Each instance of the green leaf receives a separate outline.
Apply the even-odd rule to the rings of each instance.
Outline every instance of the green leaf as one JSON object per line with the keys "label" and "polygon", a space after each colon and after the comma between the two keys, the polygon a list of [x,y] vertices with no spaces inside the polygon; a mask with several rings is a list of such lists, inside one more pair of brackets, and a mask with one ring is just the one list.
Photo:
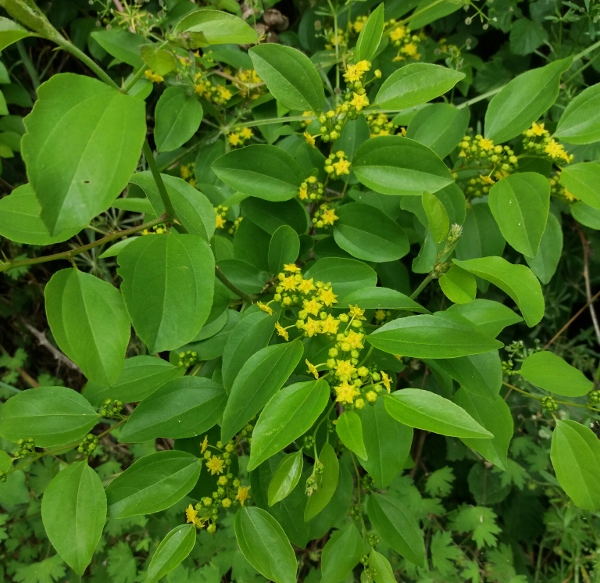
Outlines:
{"label": "green leaf", "polygon": [[404,294],[396,290],[382,287],[369,287],[356,290],[344,296],[344,301],[350,305],[357,305],[363,309],[377,309],[406,310],[416,312],[426,312],[427,310],[419,304]]}
{"label": "green leaf", "polygon": [[361,420],[357,413],[349,410],[344,412],[337,420],[336,426],[336,432],[342,443],[350,450],[363,460],[367,460],[368,456],[363,438],[363,432]]}
{"label": "green leaf", "polygon": [[558,266],[562,252],[563,246],[563,235],[561,226],[558,219],[550,212],[544,233],[542,237],[538,251],[536,255],[532,257],[525,257],[527,264],[533,272],[543,284],[548,284],[554,275]]}
{"label": "green leaf", "polygon": [[413,107],[427,102],[442,95],[451,89],[460,81],[466,77],[463,73],[438,65],[426,63],[411,63],[396,70],[384,81],[375,98],[375,104],[383,108],[401,110]]}
{"label": "green leaf", "polygon": [[467,210],[465,221],[463,225],[463,231],[456,247],[456,257],[461,260],[477,258],[495,255],[502,255],[505,247],[506,242],[499,229],[494,219],[487,203],[472,204]]}
{"label": "green leaf", "polygon": [[523,265],[513,265],[501,257],[484,257],[477,259],[472,259],[464,261],[453,260],[456,265],[483,279],[492,283],[501,289],[514,300],[521,311],[526,322],[529,327],[534,326],[541,321],[544,313],[544,299],[540,284],[529,268]]}
{"label": "green leaf", "polygon": [[427,219],[429,230],[435,242],[439,244],[446,239],[449,230],[450,224],[448,215],[442,202],[433,194],[424,191],[422,198],[422,203]]}
{"label": "green leaf", "polygon": [[317,70],[309,58],[297,49],[273,43],[265,43],[252,48],[249,53],[255,69],[260,77],[265,83],[270,93],[286,108],[292,110],[321,112],[325,98],[322,80]]}
{"label": "green leaf", "polygon": [[401,227],[378,209],[369,205],[358,203],[349,203],[336,210],[339,218],[334,225],[334,238],[339,247],[358,259],[376,262],[385,262],[397,260],[406,255],[410,248],[407,236]]}
{"label": "green leaf", "polygon": [[568,58],[553,62],[543,67],[527,71],[518,76],[507,84],[491,101],[488,107],[485,118],[485,136],[497,143],[505,142],[517,136],[526,129],[553,105],[558,95],[561,75],[570,67],[572,59]]}
{"label": "green leaf", "polygon": [[506,327],[522,321],[522,318],[509,308],[498,302],[484,299],[477,299],[468,304],[450,306],[445,312],[446,316],[458,315],[467,319],[478,327],[479,330],[487,336],[495,337]]}
{"label": "green leaf", "polygon": [[369,556],[369,567],[375,570],[374,579],[375,583],[396,583],[396,578],[390,563],[386,557],[372,549]]}
{"label": "green leaf", "polygon": [[408,21],[408,26],[413,30],[419,29],[435,21],[455,12],[467,4],[466,0],[442,0],[440,3],[435,0],[421,0],[417,5],[412,15]]}
{"label": "green leaf", "polygon": [[176,367],[161,358],[149,356],[135,356],[125,360],[123,371],[114,385],[110,386],[104,386],[89,382],[84,389],[83,394],[94,406],[100,406],[107,398],[120,400],[126,403],[141,401],[169,380],[183,376],[186,368]]}
{"label": "green leaf", "polygon": [[177,66],[177,59],[172,53],[167,50],[163,50],[154,45],[143,45],[140,51],[142,60],[156,74],[163,76],[174,70]]}
{"label": "green leaf", "polygon": [[119,291],[110,284],[90,274],[82,272],[75,268],[67,268],[55,273],[45,287],[45,305],[48,322],[54,338],[63,352],[77,364],[89,379],[100,384],[113,384],[119,377],[123,369],[126,351],[130,337],[130,323],[123,299]]}
{"label": "green leaf", "polygon": [[577,202],[569,206],[572,215],[577,221],[583,225],[596,230],[600,230],[600,209],[595,208],[583,202]]}
{"label": "green leaf", "polygon": [[228,13],[209,9],[201,9],[186,16],[178,23],[173,32],[177,35],[177,39],[185,48],[194,49],[211,45],[232,44],[252,44],[258,42],[258,33],[240,18]]}
{"label": "green leaf", "polygon": [[194,95],[189,95],[185,87],[173,86],[167,88],[162,94],[157,103],[155,113],[155,127],[154,132],[156,147],[159,152],[166,152],[175,150],[187,142],[197,132],[203,117],[203,107]]}
{"label": "green leaf", "polygon": [[600,209],[600,194],[597,187],[600,180],[600,164],[593,162],[583,162],[565,167],[560,174],[560,182],[573,196],[596,209]]}
{"label": "green leaf", "polygon": [[221,441],[228,442],[255,414],[259,412],[283,385],[296,367],[302,356],[304,349],[299,339],[289,343],[270,346],[265,347],[254,354],[245,362],[233,383],[223,416],[221,431]]}
{"label": "green leaf", "polygon": [[322,473],[315,475],[317,489],[312,494],[308,499],[304,514],[304,521],[308,522],[322,512],[329,503],[336,491],[338,484],[340,471],[338,458],[332,446],[327,441],[323,446],[319,455],[318,460],[322,466]]}
{"label": "green leaf", "polygon": [[11,467],[14,459],[6,452],[0,449],[0,472],[6,473]]}
{"label": "green leaf", "polygon": [[409,456],[413,438],[413,429],[397,421],[386,411],[383,400],[379,397],[373,406],[367,406],[359,411],[363,432],[363,440],[368,458],[358,460],[374,480],[377,487],[386,489],[403,468]]}
{"label": "green leaf", "polygon": [[154,582],[159,580],[173,570],[190,554],[194,547],[196,542],[196,527],[192,524],[181,524],[170,531],[161,542],[153,555],[148,568],[147,581]]}
{"label": "green leaf", "polygon": [[42,387],[25,390],[10,398],[0,410],[0,436],[15,443],[22,438],[33,438],[37,447],[52,447],[80,441],[96,424],[100,417],[85,398],[74,390],[58,386],[53,387]]}
{"label": "green leaf", "polygon": [[513,248],[524,255],[530,257],[536,255],[546,226],[549,211],[550,185],[546,177],[534,172],[522,172],[507,177],[497,182],[490,188],[488,201],[490,209],[504,237]]}
{"label": "green leaf", "polygon": [[222,374],[225,390],[229,392],[238,374],[249,358],[261,349],[267,346],[274,332],[274,326],[279,316],[276,312],[272,317],[260,310],[243,318],[232,331],[226,343],[223,354]]}
{"label": "green leaf", "polygon": [[435,192],[452,183],[453,179],[447,167],[433,151],[419,143],[411,139],[399,136],[384,136],[367,140],[358,148],[353,161],[352,168],[359,181],[366,186],[377,192],[392,195],[415,194],[421,195],[423,191]]}
{"label": "green leaf", "polygon": [[209,430],[220,421],[226,403],[226,395],[221,385],[207,378],[188,376],[169,381],[146,398],[133,411],[119,437],[120,442],[143,442],[161,437],[175,439],[198,436]]}
{"label": "green leaf", "polygon": [[201,237],[193,235],[177,235],[172,233],[165,235],[152,235],[140,237],[119,253],[119,273],[123,279],[121,288],[134,328],[151,353],[175,349],[193,340],[209,316],[212,305],[214,285],[214,258],[210,247]]}
{"label": "green leaf", "polygon": [[363,553],[364,543],[360,533],[354,523],[351,523],[343,529],[334,532],[323,549],[321,557],[321,583],[338,583],[346,579],[353,569],[359,562]]}
{"label": "green leaf", "polygon": [[99,30],[91,33],[91,38],[97,42],[104,50],[117,59],[135,68],[139,68],[144,64],[141,55],[141,49],[145,46],[150,46],[149,41],[142,36],[123,29],[115,28],[107,30]]}
{"label": "green leaf", "polygon": [[578,397],[586,395],[593,389],[593,382],[586,377],[583,373],[552,352],[544,351],[534,353],[527,357],[518,372],[521,376],[531,383],[554,394],[571,397]]}
{"label": "green leaf", "polygon": [[268,486],[268,505],[272,506],[284,499],[295,489],[302,475],[303,461],[303,452],[300,450],[282,458]]}
{"label": "green leaf", "polygon": [[[248,471],[251,471],[267,459],[286,447],[309,430],[323,411],[329,400],[330,394],[329,384],[323,380],[318,380],[292,384],[275,393],[265,406],[253,430]],[[289,416],[292,411],[294,416]],[[232,398],[234,393],[232,388]]]}
{"label": "green leaf", "polygon": [[512,23],[510,29],[510,47],[512,52],[516,55],[524,56],[532,53],[547,41],[548,35],[545,29],[541,23],[529,20],[527,18],[521,17]]}
{"label": "green leaf", "polygon": [[461,439],[465,444],[481,454],[488,461],[498,466],[501,470],[506,470],[508,466],[508,448],[514,432],[512,415],[509,407],[501,396],[497,394],[493,399],[466,390],[462,387],[454,394],[453,401],[461,407],[483,427],[493,434],[493,439],[463,438]]}
{"label": "green leaf", "polygon": [[477,292],[477,284],[475,279],[471,274],[453,264],[446,273],[439,278],[439,284],[445,296],[451,301],[458,304],[465,304],[474,300]]}
{"label": "green leaf", "polygon": [[106,518],[107,508],[106,497],[102,483],[96,472],[89,467],[86,460],[72,464],[56,475],[45,489],[41,506],[42,519],[47,536],[54,547],[63,560],[81,577],[91,561],[95,549],[101,537]]}
{"label": "green leaf", "polygon": [[212,165],[213,172],[225,183],[236,190],[246,195],[270,201],[284,201],[295,197],[304,178],[302,170],[297,162],[285,151],[277,147],[265,144],[260,144],[237,149],[226,154],[217,159]]}
{"label": "green leaf", "polygon": [[241,212],[245,218],[249,218],[252,222],[270,235],[274,235],[275,231],[280,227],[286,225],[290,227],[299,235],[306,233],[308,229],[308,216],[304,207],[297,198],[286,201],[272,202],[253,197],[249,197],[242,201],[241,206]]}
{"label": "green leaf", "polygon": [[278,273],[282,271],[284,265],[294,263],[298,257],[300,249],[300,240],[296,231],[287,225],[281,225],[273,234],[269,244],[268,257],[269,269],[271,273]]}
{"label": "green leaf", "polygon": [[0,235],[16,242],[31,245],[49,245],[68,240],[81,229],[78,228],[62,231],[54,235],[50,235],[49,230],[41,218],[41,212],[42,208],[30,184],[24,184],[13,190],[11,194],[0,199]]}
{"label": "green leaf", "polygon": [[[106,210],[126,186],[138,163],[146,131],[144,102],[137,98],[125,95],[101,82],[90,77],[67,73],[54,75],[38,88],[38,99],[34,109],[24,120],[27,131],[22,140],[22,155],[26,165],[29,181],[41,204],[41,216],[51,235],[85,226],[98,214]],[[68,143],[68,150],[57,146]]]}
{"label": "green leaf", "polygon": [[453,358],[486,352],[503,347],[500,342],[481,333],[475,326],[434,315],[418,315],[396,319],[386,324],[367,337],[367,341],[376,348],[388,353],[419,358]]}
{"label": "green leaf", "polygon": [[363,60],[372,61],[376,53],[382,38],[384,27],[384,5],[382,2],[370,15],[359,34],[355,48],[355,61],[358,62]]}
{"label": "green leaf", "polygon": [[567,106],[561,116],[556,131],[555,136],[565,142],[572,144],[590,144],[600,140],[600,84],[596,84],[585,89],[573,99],[569,101]]}
{"label": "green leaf", "polygon": [[267,579],[279,583],[296,583],[297,562],[295,554],[285,533],[277,521],[266,511],[256,507],[241,507],[236,514],[234,526],[235,534],[240,550],[248,562]]}
{"label": "green leaf", "polygon": [[555,429],[553,433],[550,457],[559,483],[576,506],[596,513],[600,507],[600,491],[597,486],[600,481],[600,442],[594,433],[588,428],[574,421],[566,420],[557,420]]}
{"label": "green leaf", "polygon": [[407,508],[389,495],[385,496],[377,493],[371,493],[367,502],[367,512],[370,520],[384,542],[402,556],[416,565],[423,566],[425,559],[425,551],[423,534],[417,522],[410,514]]}
{"label": "green leaf", "polygon": [[448,436],[463,438],[492,438],[493,435],[472,418],[463,408],[436,394],[425,390],[408,388],[396,391],[390,395],[384,395],[384,401],[387,412],[398,421],[412,427]]}
{"label": "green leaf", "polygon": [[342,304],[346,303],[345,297],[352,292],[364,288],[375,287],[377,283],[377,274],[372,268],[361,262],[353,259],[337,258],[319,258],[305,273],[305,278],[312,278],[316,281],[328,282],[332,284],[333,291],[337,296],[338,303]]}
{"label": "green leaf", "polygon": [[150,454],[140,459],[119,475],[108,485],[106,492],[109,508],[109,515],[114,518],[126,518],[132,516],[155,513],[168,508],[180,500],[192,490],[198,480],[201,469],[201,461],[193,455],[184,451],[166,450]]}
{"label": "green leaf", "polygon": [[10,45],[24,38],[37,35],[27,30],[15,22],[5,17],[0,17],[0,52]]}

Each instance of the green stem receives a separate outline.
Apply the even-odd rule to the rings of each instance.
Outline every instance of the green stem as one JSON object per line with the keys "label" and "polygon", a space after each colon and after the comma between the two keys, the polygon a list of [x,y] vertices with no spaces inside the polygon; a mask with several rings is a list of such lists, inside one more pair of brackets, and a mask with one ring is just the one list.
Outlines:
{"label": "green stem", "polygon": [[493,96],[499,93],[506,85],[502,85],[502,86],[491,90],[485,93],[464,102],[456,106],[459,109],[466,107]]}
{"label": "green stem", "polygon": [[37,72],[28,54],[22,41],[17,41],[17,47],[18,51],[24,66],[28,73],[31,79],[34,91],[36,91],[40,84],[40,80]]}
{"label": "green stem", "polygon": [[[580,404],[568,401],[560,400],[554,400],[557,404],[561,404],[567,406],[585,409],[596,412],[600,413],[600,409],[597,409],[588,405]],[[507,387],[528,397],[541,401],[542,397],[535,395],[517,387],[503,381],[503,385]]]}
{"label": "green stem", "polygon": [[19,389],[1,381],[0,382],[0,388],[2,388],[6,390],[8,390],[15,393],[20,393],[21,391],[21,389]]}
{"label": "green stem", "polygon": [[600,48],[600,41],[597,41],[597,42],[591,45],[579,53],[578,53],[573,57],[573,61],[575,61],[582,58],[591,52],[592,52],[598,48]]}
{"label": "green stem", "polygon": [[143,152],[151,172],[166,211],[167,218],[170,222],[175,218],[175,213],[159,170],[151,149],[147,140],[145,140],[143,147]]}
{"label": "green stem", "polygon": [[143,65],[133,76],[125,86],[121,90],[122,93],[127,94],[144,74],[148,69],[148,65]]}
{"label": "green stem", "polygon": [[96,247],[135,233],[161,223],[165,221],[166,216],[161,217],[129,229],[112,233],[92,243],[75,248],[68,251],[17,261],[0,264],[0,273],[8,271],[16,268],[58,260],[64,259],[70,261],[74,256]]}
{"label": "green stem", "polygon": [[234,293],[244,300],[249,303],[254,303],[255,297],[251,295],[247,294],[238,288],[231,282],[227,278],[219,267],[215,265],[215,273],[217,278],[228,288]]}
{"label": "green stem", "polygon": [[410,299],[416,299],[423,289],[433,280],[433,276],[432,274],[428,274],[427,276],[413,293],[410,297]]}

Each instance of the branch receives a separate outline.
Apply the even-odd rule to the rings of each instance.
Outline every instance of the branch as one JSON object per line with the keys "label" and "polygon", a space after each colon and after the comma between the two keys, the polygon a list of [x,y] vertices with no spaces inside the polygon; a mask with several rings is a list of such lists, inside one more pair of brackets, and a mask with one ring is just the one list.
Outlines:
{"label": "branch", "polygon": [[71,369],[81,374],[81,371],[77,365],[51,344],[44,333],[36,329],[27,322],[23,322],[24,325],[38,341],[39,345],[45,347],[54,357],[57,361],[61,362]]}
{"label": "branch", "polygon": [[598,343],[600,346],[600,328],[593,304],[591,285],[589,275],[589,263],[590,251],[589,244],[579,224],[575,223],[576,229],[578,232],[583,248],[583,259],[584,265],[583,274],[585,285],[586,295],[592,321]]}

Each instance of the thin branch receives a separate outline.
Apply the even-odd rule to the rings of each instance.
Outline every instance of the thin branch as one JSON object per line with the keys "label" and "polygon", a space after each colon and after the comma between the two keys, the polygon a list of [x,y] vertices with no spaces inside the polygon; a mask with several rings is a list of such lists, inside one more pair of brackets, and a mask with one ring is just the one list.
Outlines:
{"label": "thin branch", "polygon": [[44,333],[38,330],[26,322],[23,322],[24,325],[38,341],[39,345],[47,349],[53,356],[56,360],[64,364],[69,368],[80,373],[81,371],[77,365],[51,344]]}
{"label": "thin branch", "polygon": [[590,314],[598,343],[600,346],[600,328],[593,304],[592,294],[589,273],[589,265],[590,251],[589,244],[579,224],[575,223],[576,229],[578,232],[583,248],[583,259],[584,265],[583,274],[585,285],[586,295],[590,313]]}

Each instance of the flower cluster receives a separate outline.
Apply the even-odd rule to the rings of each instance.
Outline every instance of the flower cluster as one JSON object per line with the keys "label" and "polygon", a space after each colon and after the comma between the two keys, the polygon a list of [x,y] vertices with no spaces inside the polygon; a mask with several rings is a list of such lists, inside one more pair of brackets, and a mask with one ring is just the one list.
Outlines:
{"label": "flower cluster", "polygon": [[351,164],[344,151],[338,151],[334,153],[331,153],[325,162],[325,172],[333,178],[338,178],[344,175],[349,175]]}
{"label": "flower cluster", "polygon": [[193,83],[194,92],[208,101],[211,101],[218,105],[226,105],[229,100],[233,97],[233,94],[229,88],[223,83],[212,82],[201,72],[197,72],[194,76]]}
{"label": "flower cluster", "polygon": [[254,136],[253,132],[249,127],[245,127],[240,129],[232,131],[228,134],[227,139],[230,145],[236,147],[246,145],[244,144]]}
{"label": "flower cluster", "polygon": [[326,228],[334,225],[335,221],[340,218],[335,214],[335,210],[330,204],[325,203],[320,205],[318,209],[315,211],[311,220],[312,224],[317,228]]}
{"label": "flower cluster", "polygon": [[254,69],[240,69],[236,75],[234,83],[238,89],[239,94],[243,97],[255,100],[266,92],[266,87],[262,80]]}
{"label": "flower cluster", "polygon": [[100,416],[105,418],[112,419],[118,419],[122,417],[123,402],[119,400],[106,399],[102,405],[99,411]]}
{"label": "flower cluster", "polygon": [[92,434],[88,434],[82,441],[77,448],[78,452],[83,454],[86,456],[90,456],[96,449],[98,445],[98,441],[99,441],[97,436]]}
{"label": "flower cluster", "polygon": [[219,206],[213,207],[215,211],[216,217],[216,229],[225,229],[227,221],[227,214],[229,210],[229,207],[221,205],[217,205]]}
{"label": "flower cluster", "polygon": [[190,367],[199,362],[197,351],[188,350],[187,351],[183,351],[178,354],[178,366],[186,369]]}
{"label": "flower cluster", "polygon": [[166,234],[167,232],[167,228],[165,224],[161,223],[161,224],[151,227],[151,229],[146,229],[142,230],[141,234],[144,235],[151,235],[155,234],[159,235]]}
{"label": "flower cluster", "polygon": [[18,449],[12,454],[15,459],[24,458],[29,456],[35,453],[35,446],[33,438],[28,438],[24,439],[19,439],[17,442]]}
{"label": "flower cluster", "polygon": [[563,146],[554,139],[550,137],[550,133],[545,128],[543,123],[535,123],[523,133],[524,138],[523,143],[525,151],[540,156],[548,158],[555,163],[560,165],[572,163],[573,159],[573,155],[567,153]]}
{"label": "flower cluster", "polygon": [[419,52],[419,45],[422,39],[420,35],[416,34],[412,34],[411,29],[407,26],[398,22],[394,19],[385,23],[385,29],[393,46],[398,48],[397,56],[392,60],[397,62],[410,59],[419,60],[421,56]]}
{"label": "flower cluster", "polygon": [[324,191],[324,184],[318,181],[317,177],[311,176],[301,184],[299,190],[299,199],[302,201],[317,202],[323,199]]}
{"label": "flower cluster", "polygon": [[553,196],[561,200],[567,204],[571,204],[578,200],[572,193],[561,184],[559,179],[559,175],[557,175],[549,178],[551,196]]}
{"label": "flower cluster", "polygon": [[[387,115],[383,113],[371,114],[366,117],[366,120],[370,130],[370,138],[382,136],[394,135],[398,129],[398,125],[393,122]],[[405,134],[405,130],[401,133]]]}
{"label": "flower cluster", "polygon": [[335,29],[325,29],[324,34],[325,42],[325,48],[329,50],[335,50],[337,45],[338,49],[347,47],[348,43],[348,38],[346,34],[342,29],[337,29],[337,35]]}
{"label": "flower cluster", "polygon": [[196,163],[192,162],[188,164],[182,164],[179,169],[180,177],[185,180],[190,184],[195,187],[196,185],[196,181],[194,177],[195,173],[195,164]]}
{"label": "flower cluster", "polygon": [[558,410],[558,405],[554,399],[554,398],[550,396],[546,396],[541,399],[541,404],[543,409],[549,412],[553,412],[557,410]]}
{"label": "flower cluster", "polygon": [[144,72],[145,77],[151,82],[154,83],[159,83],[164,82],[164,80],[163,76],[159,75],[149,69]]}

